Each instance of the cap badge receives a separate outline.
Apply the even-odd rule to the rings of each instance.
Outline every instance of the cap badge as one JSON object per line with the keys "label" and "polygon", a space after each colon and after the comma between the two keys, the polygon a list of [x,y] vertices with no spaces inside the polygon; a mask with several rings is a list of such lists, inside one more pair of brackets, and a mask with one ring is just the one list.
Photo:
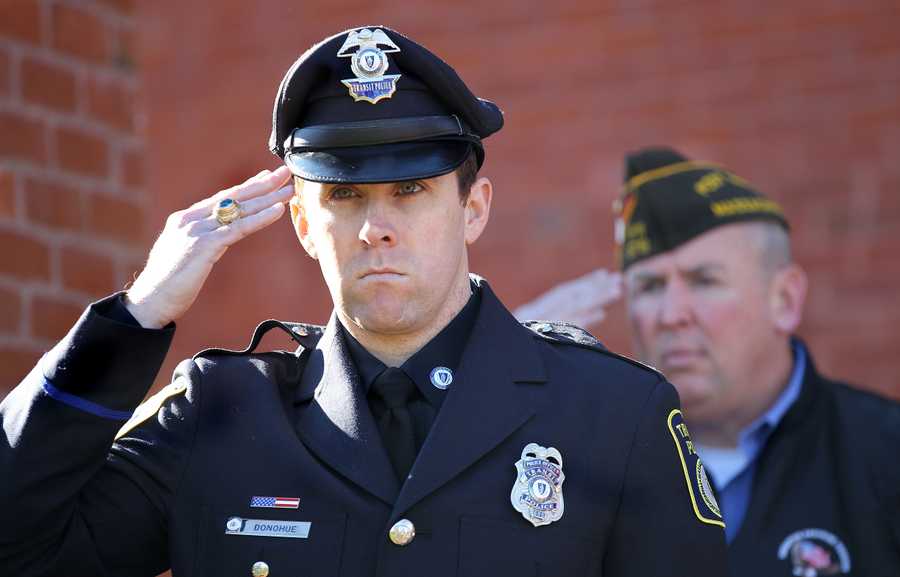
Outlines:
{"label": "cap badge", "polygon": [[365,28],[357,31],[351,31],[344,43],[337,53],[337,57],[351,57],[350,68],[357,77],[341,80],[355,101],[364,101],[374,104],[385,98],[389,98],[394,94],[400,74],[384,75],[390,64],[386,53],[401,52],[398,46],[379,28],[372,30]]}
{"label": "cap badge", "polygon": [[430,381],[433,386],[441,390],[445,390],[453,383],[453,372],[448,368],[440,366],[433,368],[430,374]]}
{"label": "cap badge", "polygon": [[536,527],[549,524],[560,519],[564,511],[562,488],[565,476],[562,470],[562,458],[560,452],[552,447],[546,448],[534,443],[529,443],[522,451],[520,460],[516,462],[517,476],[511,492],[511,501],[513,508],[520,512],[524,518]]}

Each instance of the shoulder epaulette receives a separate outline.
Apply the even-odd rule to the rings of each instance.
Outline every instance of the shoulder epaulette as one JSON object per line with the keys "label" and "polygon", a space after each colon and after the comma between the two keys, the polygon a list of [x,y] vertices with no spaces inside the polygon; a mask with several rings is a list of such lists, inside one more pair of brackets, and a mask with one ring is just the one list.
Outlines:
{"label": "shoulder epaulette", "polygon": [[274,328],[280,328],[304,349],[311,349],[315,347],[324,332],[324,327],[320,325],[282,321],[274,319],[262,321],[255,329],[250,342],[244,350],[236,350],[221,348],[209,348],[196,353],[193,358],[212,355],[244,355],[253,353],[264,335]]}
{"label": "shoulder epaulette", "polygon": [[666,378],[658,370],[651,366],[626,356],[611,351],[586,330],[574,324],[557,321],[523,321],[522,324],[544,339],[553,342],[573,345],[600,352],[608,356],[616,358],[643,369],[648,370],[658,375],[662,378]]}
{"label": "shoulder epaulette", "polygon": [[597,339],[586,330],[574,324],[556,321],[530,321],[523,321],[522,324],[544,339],[555,342],[560,342],[577,345],[596,350],[607,351],[606,347]]}

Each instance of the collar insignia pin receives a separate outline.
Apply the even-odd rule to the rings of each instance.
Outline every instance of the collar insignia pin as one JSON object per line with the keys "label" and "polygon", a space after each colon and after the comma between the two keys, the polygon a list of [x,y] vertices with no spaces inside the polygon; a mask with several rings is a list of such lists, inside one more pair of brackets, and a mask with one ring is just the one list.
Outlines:
{"label": "collar insignia pin", "polygon": [[389,98],[394,94],[400,74],[384,75],[390,64],[386,53],[401,52],[398,46],[379,28],[372,30],[366,28],[356,31],[351,31],[344,43],[337,53],[337,57],[351,57],[350,67],[356,78],[341,80],[355,101],[364,101],[374,104],[383,99]]}
{"label": "collar insignia pin", "polygon": [[453,372],[448,368],[440,366],[433,368],[430,374],[430,381],[433,386],[441,390],[445,390],[453,383]]}
{"label": "collar insignia pin", "polygon": [[552,447],[546,448],[534,443],[530,443],[523,448],[520,460],[515,463],[517,474],[511,493],[511,501],[513,508],[520,512],[524,518],[536,527],[549,524],[558,520],[563,516],[564,506],[562,487],[565,477],[562,468],[562,458],[560,452]]}

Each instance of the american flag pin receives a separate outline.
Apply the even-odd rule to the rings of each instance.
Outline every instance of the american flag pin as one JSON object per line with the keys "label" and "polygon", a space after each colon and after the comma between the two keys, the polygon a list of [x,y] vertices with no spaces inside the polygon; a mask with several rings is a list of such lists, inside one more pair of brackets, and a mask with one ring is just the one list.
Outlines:
{"label": "american flag pin", "polygon": [[300,497],[280,497],[258,496],[252,496],[250,502],[250,507],[255,508],[276,508],[299,509]]}

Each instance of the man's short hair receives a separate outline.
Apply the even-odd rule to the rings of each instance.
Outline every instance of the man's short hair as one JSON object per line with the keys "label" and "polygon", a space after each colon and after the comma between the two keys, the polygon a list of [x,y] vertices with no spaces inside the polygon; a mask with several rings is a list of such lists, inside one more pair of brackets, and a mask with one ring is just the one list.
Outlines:
{"label": "man's short hair", "polygon": [[762,270],[769,276],[789,265],[793,262],[789,232],[781,225],[773,222],[759,221],[747,224],[748,228],[752,228],[752,242],[756,245]]}
{"label": "man's short hair", "polygon": [[475,151],[471,150],[465,160],[455,171],[457,178],[461,203],[465,203],[469,195],[471,187],[475,182],[478,176],[478,163]]}

